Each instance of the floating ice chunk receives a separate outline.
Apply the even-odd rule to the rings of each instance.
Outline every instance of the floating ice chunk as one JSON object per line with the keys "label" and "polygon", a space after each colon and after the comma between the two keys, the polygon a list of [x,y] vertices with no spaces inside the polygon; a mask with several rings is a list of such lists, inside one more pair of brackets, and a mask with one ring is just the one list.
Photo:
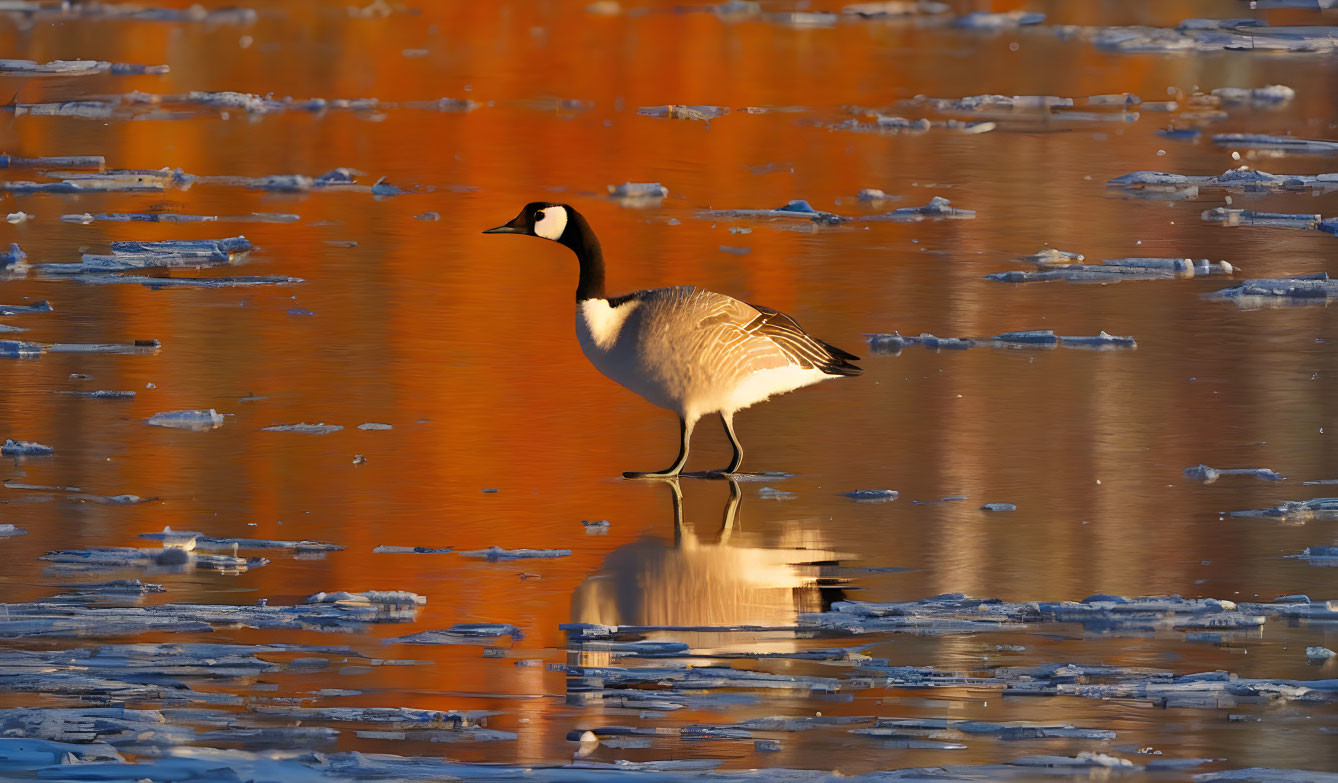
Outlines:
{"label": "floating ice chunk", "polygon": [[453,553],[456,551],[451,548],[437,548],[417,546],[402,546],[380,545],[371,550],[375,553],[393,553],[416,554],[442,554]]}
{"label": "floating ice chunk", "polygon": [[0,358],[14,358],[23,359],[40,358],[44,350],[42,345],[22,341],[8,340],[0,340]]}
{"label": "floating ice chunk", "polygon": [[1085,101],[1086,105],[1097,106],[1129,106],[1138,105],[1142,102],[1139,96],[1129,93],[1117,93],[1115,94],[1105,94],[1089,96]]}
{"label": "floating ice chunk", "polygon": [[348,607],[367,606],[388,606],[393,607],[406,606],[410,607],[425,605],[427,601],[426,597],[408,591],[369,591],[358,593],[341,591],[332,593],[320,592],[308,596],[304,602],[308,604],[335,604]]}
{"label": "floating ice chunk", "polygon": [[230,555],[196,554],[186,546],[176,547],[165,547],[161,549],[143,549],[123,547],[96,547],[78,550],[57,550],[46,553],[41,559],[54,563],[53,568],[59,571],[72,571],[85,572],[165,567],[169,568],[188,568],[217,571],[234,575],[268,564],[267,560],[260,558],[248,559]]}
{"label": "floating ice chunk", "polygon": [[993,512],[1004,512],[1017,510],[1017,505],[1010,503],[987,503],[981,506],[980,505],[980,510]]}
{"label": "floating ice chunk", "polygon": [[208,536],[198,532],[188,531],[174,531],[169,527],[159,532],[139,533],[140,538],[159,541],[168,547],[173,542],[189,539],[192,547],[203,550],[226,551],[240,548],[279,549],[289,549],[301,552],[326,552],[344,550],[342,546],[327,542],[311,540],[277,540],[242,538],[224,538]]}
{"label": "floating ice chunk", "polygon": [[1020,283],[1059,280],[1075,282],[1119,282],[1125,280],[1140,280],[1186,278],[1198,275],[1231,274],[1235,269],[1226,262],[1213,263],[1206,259],[1133,257],[1127,258],[1108,259],[1098,264],[1055,264],[1042,267],[1035,271],[1019,270],[987,274],[986,279],[1009,283]]}
{"label": "floating ice chunk", "polygon": [[61,177],[60,182],[40,183],[21,181],[11,181],[0,183],[0,188],[13,192],[24,193],[37,193],[42,192],[75,194],[97,192],[162,192],[170,188],[188,188],[194,179],[180,170],[164,169],[151,171],[129,170],[115,170],[99,173],[82,173],[50,174]]}
{"label": "floating ice chunk", "polygon": [[[31,314],[52,312],[53,308],[47,300],[40,300],[30,305],[6,305],[0,304],[0,316],[8,316],[26,314]],[[11,251],[16,248],[16,246],[12,246]]]}
{"label": "floating ice chunk", "polygon": [[490,561],[520,559],[543,558],[555,558],[571,556],[573,551],[565,549],[524,549],[508,550],[494,546],[481,550],[460,551],[461,556],[485,559]]}
{"label": "floating ice chunk", "polygon": [[1012,764],[1017,766],[1036,767],[1085,767],[1130,768],[1134,766],[1131,761],[1101,753],[1083,752],[1074,757],[1056,756],[1029,756],[1014,760]]}
{"label": "floating ice chunk", "polygon": [[1095,336],[1060,336],[1060,347],[1098,349],[1096,350],[1134,348],[1138,345],[1133,337],[1111,335],[1103,330]]}
{"label": "floating ice chunk", "polygon": [[60,391],[56,393],[80,397],[100,399],[133,399],[137,396],[135,391],[108,390],[95,390],[93,391]]}
{"label": "floating ice chunk", "polygon": [[1038,345],[1059,345],[1060,338],[1051,330],[1027,330],[1023,331],[1007,332],[992,338],[998,342],[1021,344]]}
{"label": "floating ice chunk", "polygon": [[1326,661],[1338,657],[1338,653],[1336,653],[1332,650],[1321,646],[1311,646],[1306,648],[1305,652],[1308,659],[1312,661]]}
{"label": "floating ice chunk", "polygon": [[763,499],[778,500],[789,500],[798,497],[796,493],[780,490],[770,487],[761,487],[758,492],[758,496]]}
{"label": "floating ice chunk", "polygon": [[403,707],[309,707],[261,706],[254,709],[257,714],[284,718],[309,723],[316,721],[383,724],[407,728],[424,725],[439,727],[469,728],[479,726],[481,721],[498,713],[479,710],[456,710],[440,711]]}
{"label": "floating ice chunk", "polygon": [[364,430],[392,430],[394,425],[372,422],[367,422],[362,424],[358,425],[357,429]]}
{"label": "floating ice chunk", "polygon": [[0,538],[12,537],[24,535],[28,532],[26,529],[19,528],[10,523],[0,523]]}
{"label": "floating ice chunk", "polygon": [[1136,171],[1110,180],[1107,185],[1132,190],[1167,191],[1185,189],[1205,189],[1235,191],[1246,193],[1278,191],[1316,190],[1320,193],[1338,188],[1338,173],[1324,174],[1273,174],[1243,166],[1238,169],[1228,169],[1221,174],[1202,177],[1195,175],[1165,173],[1165,171]]}
{"label": "floating ice chunk", "polygon": [[1303,501],[1285,501],[1274,508],[1241,510],[1229,512],[1232,517],[1262,517],[1279,518],[1292,522],[1302,522],[1316,520],[1338,519],[1338,498],[1316,498]]}
{"label": "floating ice chunk", "polygon": [[916,222],[927,219],[967,219],[974,218],[976,214],[973,210],[955,208],[951,206],[949,200],[935,195],[927,205],[919,207],[903,207],[881,215],[865,216],[857,219],[863,221]]}
{"label": "floating ice chunk", "polygon": [[1052,248],[1046,248],[1028,256],[1018,257],[1018,260],[1040,266],[1047,266],[1064,265],[1082,262],[1084,258],[1083,254],[1067,251],[1063,251]]}
{"label": "floating ice chunk", "polygon": [[842,496],[860,502],[868,503],[887,502],[895,500],[899,494],[897,491],[886,489],[862,489],[843,493]]}
{"label": "floating ice chunk", "polygon": [[1338,141],[1300,139],[1295,137],[1260,134],[1232,133],[1214,134],[1212,139],[1215,144],[1239,149],[1272,150],[1312,154],[1331,154],[1338,153]]}
{"label": "floating ice chunk", "polygon": [[[1329,566],[1338,565],[1338,547],[1332,546],[1315,546],[1308,547],[1298,554],[1286,556],[1290,558],[1307,560],[1310,565],[1321,566]],[[1304,601],[1300,603],[1309,603],[1308,599]],[[1282,603],[1282,598],[1277,600]]]}
{"label": "floating ice chunk", "polygon": [[845,15],[879,19],[884,18],[942,14],[950,12],[951,8],[948,4],[931,0],[883,0],[872,2],[863,2],[845,5],[840,12]]}
{"label": "floating ice chunk", "polygon": [[187,410],[160,412],[149,418],[146,423],[150,425],[171,428],[203,431],[213,429],[223,425],[223,416],[219,414],[213,409],[205,410]]}
{"label": "floating ice chunk", "polygon": [[1044,22],[1045,14],[1037,12],[1031,12],[1016,10],[1002,13],[974,12],[959,18],[954,22],[954,26],[967,29],[984,30],[995,30],[1016,28],[1021,26],[1038,25]]}
{"label": "floating ice chunk", "polygon": [[1162,129],[1158,129],[1154,132],[1160,136],[1176,140],[1196,142],[1202,134],[1202,131],[1196,128],[1177,128],[1170,127]]}
{"label": "floating ice chunk", "polygon": [[657,199],[668,195],[669,190],[658,182],[648,183],[634,183],[630,181],[620,185],[608,185],[607,189],[610,196],[620,199]]}
{"label": "floating ice chunk", "polygon": [[16,441],[12,439],[6,439],[4,443],[0,445],[0,455],[14,457],[50,456],[54,454],[54,448],[39,443],[27,441]]}
{"label": "floating ice chunk", "polygon": [[439,645],[466,644],[476,644],[483,640],[509,637],[514,641],[522,638],[522,632],[514,625],[495,623],[460,623],[443,630],[430,630],[387,640],[388,643],[394,642],[408,644]]}
{"label": "floating ice chunk", "polygon": [[879,333],[865,334],[866,340],[872,352],[882,354],[898,355],[902,349],[913,342],[895,332],[891,334]]}
{"label": "floating ice chunk", "polygon": [[[1338,773],[1334,773],[1311,770],[1267,768],[1251,767],[1247,768],[1199,774],[1194,776],[1195,783],[1216,783],[1220,781],[1244,781],[1248,783],[1338,783]],[[1269,0],[1255,0],[1261,4]]]}
{"label": "floating ice chunk", "polygon": [[159,75],[168,73],[170,69],[167,65],[142,65],[86,60],[56,60],[45,63],[39,63],[29,60],[0,60],[0,75],[17,74],[25,76],[79,76],[109,73],[116,75],[142,75],[146,74]]}
{"label": "floating ice chunk", "polygon": [[710,120],[729,114],[729,107],[702,105],[667,105],[663,106],[642,107],[637,110],[638,115],[656,118],[663,118],[704,121],[709,126]]}
{"label": "floating ice chunk", "polygon": [[16,242],[10,244],[8,251],[0,252],[0,272],[12,274],[18,274],[26,271],[29,267],[26,261],[27,255]]}
{"label": "floating ice chunk", "polygon": [[338,425],[330,425],[322,423],[314,424],[303,423],[292,424],[274,425],[261,428],[261,431],[286,432],[305,434],[328,434],[342,430],[344,426]]}
{"label": "floating ice chunk", "polygon": [[104,274],[97,273],[71,276],[72,280],[87,284],[138,284],[152,289],[169,288],[225,288],[299,284],[305,282],[302,278],[285,276],[235,276],[211,278],[196,278],[162,277]]}
{"label": "floating ice chunk", "polygon": [[150,222],[173,223],[223,222],[268,223],[292,223],[301,220],[299,215],[279,213],[252,213],[248,215],[231,216],[194,215],[174,213],[150,212],[152,213],[98,213],[68,214],[61,217],[62,221],[71,223],[86,224],[97,222]]}
{"label": "floating ice chunk", "polygon": [[1287,478],[1267,468],[1218,469],[1202,464],[1186,469],[1183,474],[1189,478],[1201,481],[1206,484],[1214,482],[1223,475],[1246,475],[1269,481],[1283,481]]}
{"label": "floating ice chunk", "polygon": [[381,196],[390,196],[399,195],[405,193],[406,191],[388,182],[387,178],[381,177],[371,186],[371,191],[374,195]]}
{"label": "floating ice chunk", "polygon": [[921,333],[918,338],[921,344],[925,347],[934,350],[965,350],[974,346],[974,342],[968,339],[954,338],[942,338],[926,333]]}
{"label": "floating ice chunk", "polygon": [[1212,90],[1211,94],[1221,99],[1223,103],[1234,104],[1276,105],[1290,102],[1295,96],[1295,92],[1292,88],[1282,85],[1270,85],[1260,88],[1247,88],[1225,87]]}
{"label": "floating ice chunk", "polygon": [[1215,51],[1297,52],[1331,52],[1335,49],[1334,33],[1336,28],[1320,26],[1273,27],[1251,19],[1192,19],[1184,21],[1176,28],[1138,26],[1122,27],[1090,27],[1058,26],[1054,28],[1060,37],[1090,40],[1097,48],[1124,53]]}
{"label": "floating ice chunk", "polygon": [[1320,214],[1297,214],[1258,212],[1250,210],[1217,207],[1202,212],[1201,217],[1205,222],[1217,223],[1228,226],[1253,226],[1310,229],[1317,229],[1323,219]]}
{"label": "floating ice chunk", "polygon": [[792,200],[783,206],[772,209],[713,209],[703,211],[703,215],[713,217],[756,217],[805,218],[817,223],[837,224],[850,220],[849,218],[817,210],[804,200]]}
{"label": "floating ice chunk", "polygon": [[0,154],[0,168],[87,168],[102,169],[105,165],[105,159],[101,156],[61,156],[26,158],[4,154]]}
{"label": "floating ice chunk", "polygon": [[1071,108],[1076,104],[1072,98],[1042,95],[1021,95],[982,94],[957,98],[932,98],[923,95],[917,96],[907,103],[918,104],[926,104],[938,111],[949,112],[978,112],[988,110],[1026,110],[1062,108]]}
{"label": "floating ice chunk", "polygon": [[1231,300],[1243,309],[1311,304],[1321,304],[1338,297],[1338,281],[1330,280],[1327,273],[1320,273],[1289,278],[1246,280],[1236,287],[1220,290],[1208,296],[1212,298]]}

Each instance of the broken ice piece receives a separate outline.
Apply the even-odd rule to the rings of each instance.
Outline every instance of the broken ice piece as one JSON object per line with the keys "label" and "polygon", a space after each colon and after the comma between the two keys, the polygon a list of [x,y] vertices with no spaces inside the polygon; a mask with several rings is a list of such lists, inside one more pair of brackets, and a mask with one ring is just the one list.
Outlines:
{"label": "broken ice piece", "polygon": [[61,156],[26,158],[4,154],[0,154],[0,168],[90,168],[101,169],[105,164],[105,159],[101,156]]}
{"label": "broken ice piece", "polygon": [[1220,290],[1208,296],[1214,298],[1231,300],[1244,309],[1304,304],[1322,304],[1331,299],[1338,298],[1338,281],[1330,280],[1327,273],[1321,272],[1315,274],[1286,278],[1246,280],[1236,287]]}
{"label": "broken ice piece", "polygon": [[639,115],[656,118],[664,118],[705,121],[709,128],[709,120],[729,114],[729,107],[702,105],[665,105],[665,106],[640,107],[637,112]]}
{"label": "broken ice piece", "polygon": [[987,503],[981,506],[980,505],[980,510],[992,512],[1005,512],[1017,510],[1017,505],[1010,503]]}
{"label": "broken ice piece", "polygon": [[1273,481],[1283,481],[1287,478],[1267,468],[1253,468],[1219,469],[1201,464],[1184,470],[1184,475],[1189,478],[1201,481],[1206,484],[1214,482],[1223,475],[1248,475],[1262,480]]}
{"label": "broken ice piece", "polygon": [[[53,309],[47,300],[41,300],[31,305],[0,305],[0,315],[6,316],[13,315],[43,313],[52,312]],[[11,253],[18,248],[16,245],[11,245]]]}
{"label": "broken ice piece", "polygon": [[1124,348],[1135,348],[1137,344],[1133,337],[1111,335],[1103,330],[1095,336],[1063,336],[1059,338],[1061,346],[1067,347],[1101,349]]}
{"label": "broken ice piece", "polygon": [[80,397],[100,399],[134,399],[136,396],[136,392],[132,390],[95,390],[93,391],[58,391],[57,393]]}
{"label": "broken ice piece", "polygon": [[1021,26],[1036,25],[1043,23],[1046,17],[1044,13],[1015,10],[1010,12],[993,13],[980,11],[970,13],[954,21],[954,26],[967,29],[984,30],[996,30],[1016,28]]}
{"label": "broken ice piece", "polygon": [[1052,248],[1046,248],[1031,255],[1018,257],[1017,260],[1042,266],[1077,263],[1084,261],[1084,254],[1059,250]]}
{"label": "broken ice piece", "polygon": [[308,604],[318,604],[331,603],[351,606],[368,605],[403,606],[421,606],[427,603],[426,597],[407,591],[369,591],[358,593],[341,591],[332,593],[320,592],[310,595],[304,602]]}
{"label": "broken ice piece", "polygon": [[652,199],[661,198],[668,195],[668,188],[657,182],[649,183],[634,183],[630,181],[620,185],[608,185],[607,190],[611,197],[622,199]]}
{"label": "broken ice piece", "polygon": [[1316,498],[1303,501],[1284,501],[1273,508],[1230,511],[1230,516],[1246,518],[1256,517],[1271,518],[1279,518],[1292,523],[1302,523],[1313,520],[1324,519],[1338,519],[1338,498]]}
{"label": "broken ice piece", "polygon": [[1313,662],[1320,662],[1329,660],[1338,657],[1338,653],[1336,653],[1332,650],[1321,646],[1308,646],[1305,651],[1307,658]]}
{"label": "broken ice piece", "polygon": [[1060,338],[1056,336],[1052,330],[1027,330],[1023,331],[1007,332],[992,338],[1000,342],[1018,344],[1049,345],[1059,345]]}
{"label": "broken ice piece", "polygon": [[485,559],[490,561],[539,558],[555,558],[571,556],[573,551],[565,549],[525,549],[507,550],[494,546],[486,549],[465,551],[460,552],[461,556]]}
{"label": "broken ice piece", "polygon": [[499,623],[460,623],[443,630],[429,630],[388,640],[388,642],[394,642],[410,644],[472,644],[485,639],[497,639],[503,637],[509,637],[514,641],[522,638],[522,632],[514,625]]}
{"label": "broken ice piece", "polygon": [[12,537],[16,536],[25,535],[28,531],[9,523],[0,523],[0,538]]}
{"label": "broken ice piece", "polygon": [[611,525],[607,520],[583,520],[582,523],[585,533],[592,535],[604,535],[608,533]]}
{"label": "broken ice piece", "polygon": [[17,441],[7,438],[4,443],[0,445],[0,455],[14,457],[49,456],[54,454],[54,448],[39,443],[26,441]]}
{"label": "broken ice piece", "polygon": [[220,427],[223,423],[223,416],[219,414],[213,409],[205,410],[186,410],[162,412],[155,414],[145,422],[150,425],[171,428],[203,431]]}
{"label": "broken ice piece", "polygon": [[858,219],[865,221],[919,221],[927,219],[965,219],[974,218],[976,214],[974,210],[959,209],[951,206],[948,199],[938,196],[933,196],[927,205],[919,207],[903,207],[881,215],[866,216]]}
{"label": "broken ice piece", "polygon": [[886,489],[861,489],[843,493],[842,496],[860,502],[867,503],[888,502],[895,500],[899,494],[897,491]]}
{"label": "broken ice piece", "polygon": [[340,431],[344,428],[340,425],[328,425],[323,423],[315,424],[310,424],[304,422],[295,424],[273,425],[261,428],[261,431],[286,432],[305,434],[327,434]]}
{"label": "broken ice piece", "polygon": [[1295,91],[1290,87],[1283,85],[1269,85],[1261,88],[1248,88],[1226,87],[1214,89],[1211,94],[1220,98],[1222,102],[1230,104],[1251,104],[1274,105],[1290,102],[1295,96]]}
{"label": "broken ice piece", "polygon": [[357,429],[362,430],[393,430],[393,425],[374,422],[367,422],[362,424],[358,425]]}
{"label": "broken ice piece", "polygon": [[1201,219],[1206,222],[1217,223],[1226,226],[1244,226],[1313,229],[1318,229],[1324,218],[1319,214],[1273,213],[1223,207],[1217,207],[1201,212]]}
{"label": "broken ice piece", "polygon": [[1213,142],[1218,145],[1242,149],[1269,150],[1315,154],[1331,154],[1338,153],[1338,141],[1300,139],[1295,137],[1244,133],[1222,133],[1213,135]]}
{"label": "broken ice piece", "polygon": [[787,218],[802,217],[817,223],[837,224],[850,220],[849,218],[817,210],[804,200],[796,199],[788,202],[783,206],[771,209],[717,209],[705,210],[702,214],[715,217],[780,217]]}
{"label": "broken ice piece", "polygon": [[797,497],[796,493],[780,490],[770,487],[763,486],[758,492],[758,496],[763,499],[779,500],[789,500]]}
{"label": "broken ice piece", "polygon": [[456,550],[449,548],[437,548],[417,546],[406,546],[380,545],[372,549],[373,553],[385,553],[440,554],[452,553]]}
{"label": "broken ice piece", "polygon": [[866,18],[882,18],[941,14],[951,12],[951,5],[933,0],[878,0],[871,2],[861,2],[843,6],[841,13]]}
{"label": "broken ice piece", "polygon": [[12,358],[23,359],[40,358],[44,351],[44,347],[38,344],[12,340],[0,340],[0,358]]}

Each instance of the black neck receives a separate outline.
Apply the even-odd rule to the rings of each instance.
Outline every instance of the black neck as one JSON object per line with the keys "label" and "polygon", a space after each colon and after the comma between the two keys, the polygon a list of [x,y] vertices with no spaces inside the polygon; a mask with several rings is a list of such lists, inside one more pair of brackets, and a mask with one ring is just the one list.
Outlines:
{"label": "black neck", "polygon": [[592,229],[584,217],[573,211],[569,211],[569,219],[564,232],[559,241],[571,249],[579,257],[580,273],[576,297],[578,302],[590,299],[605,299],[605,270],[601,246]]}

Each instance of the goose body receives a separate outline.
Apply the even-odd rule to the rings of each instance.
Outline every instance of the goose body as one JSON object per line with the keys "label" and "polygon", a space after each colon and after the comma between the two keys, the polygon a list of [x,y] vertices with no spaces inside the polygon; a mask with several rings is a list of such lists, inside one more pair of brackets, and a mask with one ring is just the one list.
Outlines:
{"label": "goose body", "polygon": [[583,353],[601,373],[657,406],[673,411],[679,416],[681,440],[679,457],[671,467],[654,473],[630,473],[626,476],[675,476],[683,469],[694,424],[704,415],[719,414],[734,449],[734,458],[723,474],[738,471],[743,451],[733,430],[732,414],[770,397],[835,377],[858,375],[862,370],[850,362],[858,358],[807,334],[792,318],[778,311],[691,286],[651,289],[611,298],[604,294],[602,252],[592,230],[581,215],[567,205],[538,202],[529,204],[514,221],[484,233],[521,233],[557,241],[573,249],[582,264],[577,293],[576,332]]}

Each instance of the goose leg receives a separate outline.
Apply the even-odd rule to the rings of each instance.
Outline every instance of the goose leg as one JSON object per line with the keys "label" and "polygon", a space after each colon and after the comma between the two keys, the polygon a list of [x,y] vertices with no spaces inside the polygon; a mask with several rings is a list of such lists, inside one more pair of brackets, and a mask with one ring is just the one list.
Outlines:
{"label": "goose leg", "polygon": [[719,471],[713,471],[713,473],[730,474],[736,473],[742,465],[743,451],[741,444],[734,431],[732,422],[733,412],[720,412],[720,418],[733,449],[733,456],[729,466]]}
{"label": "goose leg", "polygon": [[687,460],[690,439],[696,422],[696,418],[688,419],[680,416],[680,451],[674,464],[664,470],[651,472],[628,471],[623,473],[624,478],[654,478],[675,477],[680,473]]}

